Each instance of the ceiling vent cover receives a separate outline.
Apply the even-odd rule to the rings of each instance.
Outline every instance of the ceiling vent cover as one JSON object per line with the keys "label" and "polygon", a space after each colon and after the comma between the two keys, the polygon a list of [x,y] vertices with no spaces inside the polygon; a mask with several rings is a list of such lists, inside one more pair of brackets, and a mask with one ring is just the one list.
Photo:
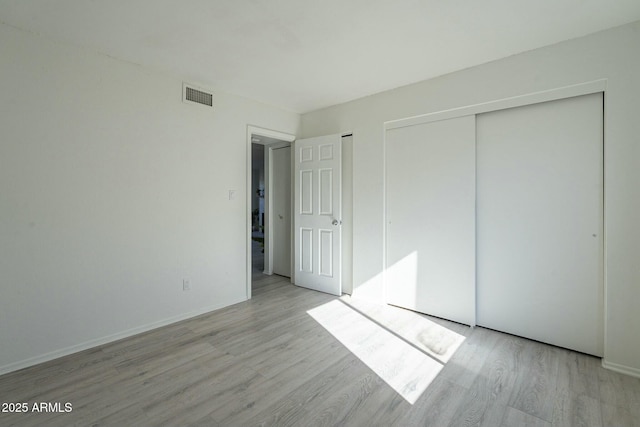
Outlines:
{"label": "ceiling vent cover", "polygon": [[213,97],[212,93],[210,93],[187,83],[183,83],[183,102],[190,103],[194,103],[207,106],[209,107],[213,107]]}

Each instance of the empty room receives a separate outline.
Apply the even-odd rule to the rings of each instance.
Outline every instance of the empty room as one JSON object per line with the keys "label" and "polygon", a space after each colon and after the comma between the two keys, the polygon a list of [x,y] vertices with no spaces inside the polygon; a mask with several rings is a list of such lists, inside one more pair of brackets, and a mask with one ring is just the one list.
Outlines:
{"label": "empty room", "polygon": [[0,426],[640,426],[640,4],[637,0],[337,1],[200,0],[174,1],[0,0]]}

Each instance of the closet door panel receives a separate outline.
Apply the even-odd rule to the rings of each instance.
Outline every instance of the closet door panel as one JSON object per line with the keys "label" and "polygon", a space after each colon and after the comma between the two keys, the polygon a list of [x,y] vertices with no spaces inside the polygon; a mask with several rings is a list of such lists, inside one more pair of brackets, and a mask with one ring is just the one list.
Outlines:
{"label": "closet door panel", "polygon": [[475,324],[475,116],[457,118],[386,130],[385,147],[386,262],[385,277],[387,303],[471,325]]}
{"label": "closet door panel", "polygon": [[477,115],[477,320],[479,325],[599,356],[603,354],[603,120],[602,94],[594,94]]}

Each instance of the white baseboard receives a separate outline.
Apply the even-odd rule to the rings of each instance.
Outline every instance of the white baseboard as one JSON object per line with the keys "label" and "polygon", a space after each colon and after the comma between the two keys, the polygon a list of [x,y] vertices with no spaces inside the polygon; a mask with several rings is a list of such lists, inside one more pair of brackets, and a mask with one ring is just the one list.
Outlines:
{"label": "white baseboard", "polygon": [[627,366],[607,361],[603,358],[602,363],[603,368],[604,368],[624,374],[635,377],[640,378],[640,369]]}
{"label": "white baseboard", "polygon": [[209,306],[201,309],[158,321],[99,338],[91,340],[75,345],[40,355],[24,360],[8,364],[0,367],[0,375],[12,372],[79,352],[135,335],[185,320],[223,308],[247,300],[242,298],[241,300],[220,305]]}

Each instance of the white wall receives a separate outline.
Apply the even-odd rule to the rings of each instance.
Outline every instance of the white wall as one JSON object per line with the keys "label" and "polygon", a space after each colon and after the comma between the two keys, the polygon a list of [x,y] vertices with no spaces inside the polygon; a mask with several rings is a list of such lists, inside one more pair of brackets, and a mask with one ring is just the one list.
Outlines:
{"label": "white wall", "polygon": [[350,131],[354,132],[354,231],[354,295],[381,299],[383,295],[381,275],[383,263],[383,122],[396,119],[454,108],[606,78],[608,82],[605,98],[605,171],[606,319],[605,366],[640,376],[640,341],[636,332],[640,329],[640,270],[637,263],[640,258],[640,154],[640,78],[640,21],[625,26],[536,50],[319,111],[302,115],[302,136],[307,137]]}
{"label": "white wall", "polygon": [[352,244],[352,240],[353,218],[352,214],[353,202],[352,168],[353,148],[353,136],[342,136],[342,223],[341,231],[342,253],[342,292],[351,295],[353,291],[352,280],[353,257]]}
{"label": "white wall", "polygon": [[[214,110],[181,102],[182,80],[78,48],[54,43],[0,24],[0,373],[5,372],[168,322],[244,300],[246,296],[247,124],[297,134],[300,116],[225,93],[214,92]],[[182,292],[182,278],[191,280],[192,291]],[[228,200],[229,189],[237,190],[235,200]]]}

